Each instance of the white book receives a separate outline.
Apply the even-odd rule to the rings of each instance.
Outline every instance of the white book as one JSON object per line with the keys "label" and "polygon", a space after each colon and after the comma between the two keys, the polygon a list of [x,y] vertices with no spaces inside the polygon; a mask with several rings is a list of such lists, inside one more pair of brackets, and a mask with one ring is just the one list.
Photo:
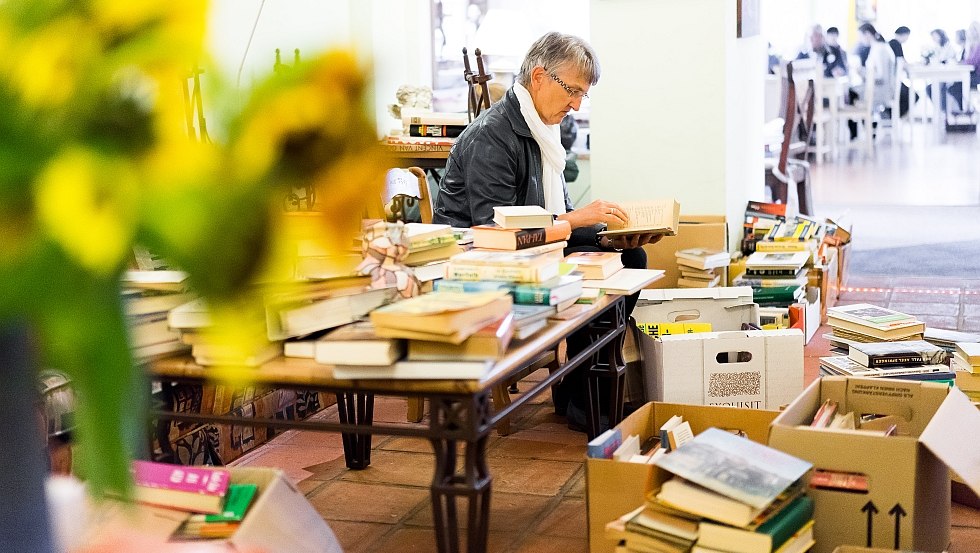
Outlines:
{"label": "white book", "polygon": [[617,461],[627,461],[635,455],[640,455],[640,439],[639,435],[629,435],[623,442],[613,453],[613,459]]}
{"label": "white book", "polygon": [[608,278],[601,280],[583,280],[583,288],[597,288],[602,290],[607,294],[629,295],[635,293],[644,288],[651,283],[663,277],[664,270],[622,268]]}
{"label": "white book", "polygon": [[502,228],[519,228],[523,229],[538,228],[544,228],[552,226],[554,221],[554,215],[542,207],[533,205],[531,206],[500,206],[494,207],[494,214],[493,221]]}

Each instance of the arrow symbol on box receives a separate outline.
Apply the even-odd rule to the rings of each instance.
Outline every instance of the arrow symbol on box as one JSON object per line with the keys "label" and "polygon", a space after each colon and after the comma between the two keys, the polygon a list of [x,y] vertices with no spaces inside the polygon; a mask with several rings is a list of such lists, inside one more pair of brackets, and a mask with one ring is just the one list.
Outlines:
{"label": "arrow symbol on box", "polygon": [[866,546],[870,548],[872,546],[873,526],[873,516],[879,512],[873,501],[869,500],[861,509],[862,512],[867,512],[867,531]]}
{"label": "arrow symbol on box", "polygon": [[900,519],[908,514],[906,512],[899,503],[896,503],[894,507],[887,514],[895,516],[895,526],[894,549],[899,549],[900,539]]}

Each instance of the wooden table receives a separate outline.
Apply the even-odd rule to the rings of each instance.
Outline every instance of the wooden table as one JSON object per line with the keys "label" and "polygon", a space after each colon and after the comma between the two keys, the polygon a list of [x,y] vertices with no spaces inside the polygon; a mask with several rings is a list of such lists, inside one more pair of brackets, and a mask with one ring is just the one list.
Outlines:
{"label": "wooden table", "polygon": [[962,107],[964,111],[970,104],[970,77],[973,66],[952,63],[950,64],[909,64],[906,68],[909,78],[911,91],[915,92],[915,81],[922,81],[924,88],[931,86],[931,100],[934,106],[933,120],[937,128],[942,128],[945,121],[945,115],[942,111],[940,95],[946,93],[944,87],[938,86],[942,83],[951,83],[960,82],[962,89]]}
{"label": "wooden table", "polygon": [[[320,421],[294,421],[153,411],[155,418],[338,432],[342,433],[346,464],[351,469],[364,469],[370,464],[371,434],[412,436],[428,438],[433,445],[436,461],[431,488],[436,539],[440,553],[460,551],[460,529],[467,528],[465,551],[485,553],[487,547],[492,477],[486,459],[486,445],[493,427],[535,396],[546,391],[562,377],[583,363],[589,366],[589,438],[598,434],[600,427],[599,393],[601,379],[611,382],[607,423],[613,427],[622,419],[625,379],[625,366],[622,350],[627,315],[624,296],[606,295],[586,311],[569,320],[551,321],[547,327],[529,339],[512,345],[510,351],[480,380],[464,381],[442,380],[338,380],[333,377],[333,368],[307,359],[279,358],[252,370],[249,376],[254,384],[274,387],[312,389],[337,393],[339,423]],[[592,341],[588,346],[511,403],[495,409],[491,400],[493,386],[508,382],[544,353],[553,349],[567,336],[581,329],[587,329]],[[431,412],[428,427],[373,424],[374,398],[376,394],[410,397],[422,397],[429,400]],[[149,368],[155,380],[203,383],[214,373],[186,356],[155,361]],[[466,514],[461,518],[457,512],[457,498],[466,498]]]}
{"label": "wooden table", "polygon": [[450,145],[420,142],[416,143],[392,144],[382,144],[383,148],[388,155],[396,160],[400,166],[407,167],[416,166],[424,170],[435,169],[444,169],[451,147]]}

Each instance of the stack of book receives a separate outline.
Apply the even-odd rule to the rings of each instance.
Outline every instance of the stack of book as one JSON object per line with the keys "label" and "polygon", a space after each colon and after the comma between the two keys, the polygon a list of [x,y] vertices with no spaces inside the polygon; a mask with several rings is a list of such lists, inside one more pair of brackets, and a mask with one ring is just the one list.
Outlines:
{"label": "stack of book", "polygon": [[956,331],[931,327],[927,327],[923,334],[923,339],[946,350],[951,355],[956,352],[958,343],[969,343],[980,344],[980,334]]}
{"label": "stack of book", "polygon": [[240,525],[257,494],[258,488],[257,484],[231,484],[229,471],[225,469],[181,466],[145,461],[133,461],[132,470],[134,481],[134,499],[141,503],[191,513],[171,538],[176,541],[208,539],[223,539],[232,536]]}
{"label": "stack of book", "polygon": [[917,380],[941,381],[951,384],[954,376],[947,364],[948,356],[946,351],[928,342],[917,340],[911,341],[877,342],[850,342],[847,355],[820,357],[821,374]]}
{"label": "stack of book", "polygon": [[[168,315],[168,326],[179,331],[182,341],[191,347],[196,363],[204,365],[257,366],[284,353],[283,341],[312,342],[317,333],[359,320],[375,308],[393,301],[398,292],[393,288],[367,289],[370,277],[359,276],[268,285],[258,292],[263,301],[242,306],[236,313],[234,324],[220,324],[204,299],[198,299],[175,308]],[[295,352],[308,351],[311,346],[300,343],[290,346],[294,355],[310,357]]]}
{"label": "stack of book", "polygon": [[[494,360],[503,354],[513,334],[512,300],[506,290],[470,293],[436,291],[381,307],[369,313],[372,326],[348,331],[341,329],[316,343],[316,360],[335,364],[334,377],[344,379],[479,379],[492,367]],[[402,345],[395,340],[407,340],[409,358],[402,360]],[[362,355],[366,347],[372,348],[372,356]]]}
{"label": "stack of book", "polygon": [[408,253],[404,260],[404,264],[413,267],[448,260],[451,256],[461,252],[462,248],[458,244],[453,229],[448,225],[413,223],[406,223],[405,228],[405,234],[409,239]]}
{"label": "stack of book", "polygon": [[427,112],[413,109],[407,109],[402,114],[402,121],[405,134],[410,137],[457,138],[468,125],[468,113]]}
{"label": "stack of book", "polygon": [[732,282],[738,286],[752,286],[754,301],[762,307],[776,307],[785,308],[792,304],[804,301],[807,278],[805,265],[810,259],[809,252],[755,252],[746,259],[746,271]]}
{"label": "stack of book", "polygon": [[184,352],[189,348],[181,340],[178,332],[170,328],[167,321],[169,312],[173,309],[194,299],[194,295],[187,290],[186,284],[187,274],[181,271],[165,270],[132,270],[125,272],[122,279],[123,303],[130,334],[130,344],[134,357],[141,362]]}
{"label": "stack of book", "polygon": [[702,553],[724,552],[751,553],[801,553],[813,546],[813,500],[804,494],[803,477],[812,464],[723,430],[711,428],[674,450],[657,458],[653,463],[674,476],[648,494],[646,504],[607,526],[607,534],[622,541],[624,551],[643,553],[691,552]]}
{"label": "stack of book", "polygon": [[921,340],[926,326],[914,316],[869,304],[854,304],[843,306],[837,306],[827,309],[828,323],[832,329],[833,336],[856,342],[867,342]]}
{"label": "stack of book", "polygon": [[972,342],[957,342],[951,358],[951,367],[955,372],[955,385],[961,390],[976,404],[980,404],[980,343]]}
{"label": "stack of book", "polygon": [[601,294],[628,295],[636,292],[662,277],[664,271],[660,270],[623,268],[620,252],[575,252],[565,257],[565,263],[574,266],[576,271],[581,272],[585,280],[583,285],[586,291],[593,290]]}
{"label": "stack of book", "polygon": [[782,204],[748,201],[743,222],[743,239],[741,248],[744,255],[749,255],[756,251],[756,246],[775,225],[786,219],[786,205]]}
{"label": "stack of book", "polygon": [[677,264],[681,274],[676,285],[680,288],[704,288],[718,286],[724,272],[723,269],[729,265],[730,259],[729,252],[702,248],[691,248],[693,249],[680,250],[675,253]]}

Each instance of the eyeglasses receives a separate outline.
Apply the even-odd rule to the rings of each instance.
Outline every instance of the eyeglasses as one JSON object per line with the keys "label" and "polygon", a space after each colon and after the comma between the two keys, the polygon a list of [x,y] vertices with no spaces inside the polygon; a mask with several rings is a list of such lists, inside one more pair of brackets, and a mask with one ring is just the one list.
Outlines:
{"label": "eyeglasses", "polygon": [[549,73],[550,77],[556,82],[567,92],[570,97],[574,99],[585,98],[589,98],[588,94],[582,90],[574,89],[565,84],[557,75],[553,73]]}

